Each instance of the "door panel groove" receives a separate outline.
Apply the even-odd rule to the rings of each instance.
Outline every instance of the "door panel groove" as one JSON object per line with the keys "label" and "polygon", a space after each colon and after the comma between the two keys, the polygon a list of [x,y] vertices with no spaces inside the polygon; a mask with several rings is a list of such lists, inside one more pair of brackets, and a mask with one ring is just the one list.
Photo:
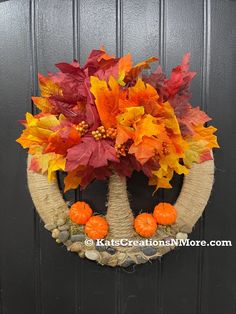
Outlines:
{"label": "door panel groove", "polygon": [[73,8],[72,12],[73,20],[73,57],[75,60],[79,60],[80,58],[79,48],[80,44],[79,35],[79,18],[80,0],[72,0]]}
{"label": "door panel groove", "polygon": [[166,70],[166,32],[165,34],[166,28],[166,7],[165,0],[159,0],[159,41],[159,53],[160,63],[162,67],[164,74]]}
{"label": "door panel groove", "polygon": [[116,0],[116,55],[117,57],[121,57],[123,54],[123,0]]}

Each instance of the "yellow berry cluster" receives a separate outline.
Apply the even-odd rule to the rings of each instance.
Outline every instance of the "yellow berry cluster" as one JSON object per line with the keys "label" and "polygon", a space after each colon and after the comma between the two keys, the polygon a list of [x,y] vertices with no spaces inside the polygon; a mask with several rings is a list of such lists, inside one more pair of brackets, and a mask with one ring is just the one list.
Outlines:
{"label": "yellow berry cluster", "polygon": [[89,126],[85,121],[81,121],[77,126],[76,128],[81,135],[82,137],[88,130]]}
{"label": "yellow berry cluster", "polygon": [[103,138],[106,138],[107,137],[106,132],[106,128],[105,130],[104,126],[99,126],[101,127],[98,127],[96,131],[92,131],[92,136],[96,139],[94,140],[99,140]]}
{"label": "yellow berry cluster", "polygon": [[117,156],[119,157],[122,156],[126,156],[126,148],[124,144],[116,144],[115,147]]}
{"label": "yellow berry cluster", "polygon": [[98,130],[92,131],[92,135],[95,139],[96,140],[105,139],[103,138],[108,138],[115,139],[117,134],[117,132],[115,128],[111,128],[105,129],[104,125],[99,127],[96,129]]}

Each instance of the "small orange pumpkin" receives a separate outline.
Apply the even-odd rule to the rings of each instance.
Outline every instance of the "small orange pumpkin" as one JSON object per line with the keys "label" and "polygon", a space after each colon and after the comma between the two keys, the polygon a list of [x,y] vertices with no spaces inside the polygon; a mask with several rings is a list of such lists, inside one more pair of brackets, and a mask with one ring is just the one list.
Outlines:
{"label": "small orange pumpkin", "polygon": [[146,238],[150,237],[154,235],[157,229],[157,225],[155,220],[152,215],[153,214],[145,213],[140,213],[135,219],[134,223],[134,227],[137,233],[143,237],[147,237]]}
{"label": "small orange pumpkin", "polygon": [[108,233],[109,226],[108,225],[107,221],[104,217],[97,215],[96,216],[92,216],[87,222],[85,226],[85,232],[88,236],[90,238],[94,240],[98,239],[102,239],[105,238]]}
{"label": "small orange pumpkin", "polygon": [[153,215],[157,223],[163,225],[170,225],[174,223],[175,223],[177,215],[175,207],[169,203],[161,202],[163,203],[159,203],[154,209]]}
{"label": "small orange pumpkin", "polygon": [[93,212],[91,208],[87,203],[82,201],[78,201],[72,205],[69,212],[69,216],[72,221],[78,224],[86,224],[86,223],[89,219],[92,216]]}

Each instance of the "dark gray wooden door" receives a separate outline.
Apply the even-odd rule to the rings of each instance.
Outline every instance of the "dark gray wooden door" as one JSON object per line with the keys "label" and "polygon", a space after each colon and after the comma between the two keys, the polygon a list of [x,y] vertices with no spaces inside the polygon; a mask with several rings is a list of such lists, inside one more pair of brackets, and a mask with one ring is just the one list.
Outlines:
{"label": "dark gray wooden door", "polygon": [[[236,314],[236,253],[234,247],[209,248],[183,248],[168,254],[160,261],[125,270],[102,267],[67,252],[52,240],[35,213],[27,188],[25,173],[26,155],[14,141],[21,131],[17,120],[22,119],[24,112],[32,110],[30,96],[37,93],[37,71],[53,70],[53,64],[61,60],[71,61],[74,57],[83,62],[89,51],[104,44],[110,53],[120,55],[131,51],[136,62],[153,55],[160,56],[162,66],[167,72],[180,61],[185,52],[190,51],[192,55],[192,69],[199,72],[192,85],[193,103],[202,106],[214,120],[214,124],[219,128],[218,137],[222,148],[215,153],[216,165],[216,176],[214,190],[205,214],[191,235],[192,239],[230,239],[234,245],[236,240],[235,223],[236,218],[235,203],[235,159],[236,109],[235,105],[236,39],[236,1],[216,0],[61,0],[10,0],[0,2],[0,102],[1,106],[0,135],[1,215],[0,219],[1,261],[0,314],[89,314],[93,313],[118,314],[190,314]],[[129,188],[132,195],[132,207],[148,209],[152,205],[151,191],[143,187],[145,180],[141,175],[135,175],[129,182]],[[104,208],[106,184],[96,182],[83,193],[67,194],[68,198],[83,198],[92,202],[97,210]],[[179,187],[178,183],[175,190],[158,194],[157,198],[172,200],[176,197]]]}

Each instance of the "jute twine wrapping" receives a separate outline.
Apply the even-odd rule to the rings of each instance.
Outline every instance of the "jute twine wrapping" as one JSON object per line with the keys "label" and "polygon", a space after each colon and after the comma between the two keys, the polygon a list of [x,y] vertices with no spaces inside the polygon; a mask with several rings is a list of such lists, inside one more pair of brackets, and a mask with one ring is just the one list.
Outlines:
{"label": "jute twine wrapping", "polygon": [[[68,211],[68,207],[65,202],[59,189],[57,182],[49,182],[47,176],[48,175],[39,174],[29,170],[27,170],[28,185],[31,196],[36,209],[39,214],[40,218],[43,220],[44,224],[54,223],[55,220],[65,215]],[[28,158],[28,167],[32,157],[30,155]]]}
{"label": "jute twine wrapping", "polygon": [[109,224],[109,237],[113,239],[131,238],[134,234],[133,223],[134,218],[133,217],[132,211],[131,211],[127,193],[126,181],[126,177],[121,177],[115,173],[110,178],[109,182],[108,205],[107,215],[106,217]]}
{"label": "jute twine wrapping", "polygon": [[[157,233],[153,238],[156,239],[163,239],[169,236],[174,236],[179,232],[189,233],[202,214],[210,195],[214,179],[214,159],[200,164],[194,164],[188,175],[184,177],[183,185],[179,196],[175,204],[177,212],[177,220],[175,224],[169,227],[169,231],[163,234],[163,229],[159,227]],[[133,226],[134,217],[131,211],[127,194],[126,179],[115,174],[109,178],[109,185],[107,218],[109,225],[109,230],[108,239],[135,239],[139,238],[135,232]],[[33,201],[37,211],[45,224],[53,224],[57,219],[66,217],[68,212],[68,207],[62,197],[56,181],[49,183],[46,175],[40,174],[27,170],[28,184]],[[103,265],[105,264],[114,267],[118,265],[124,266],[130,259],[135,263],[142,263],[152,259],[157,258],[171,250],[169,247],[160,247],[153,256],[147,256],[139,250],[139,252],[134,248],[127,249],[117,248],[115,254],[111,255],[106,252],[99,252],[94,249],[89,251],[79,243],[69,244],[67,249],[78,253],[81,257],[85,257],[95,260]],[[31,156],[28,156],[28,163],[30,162]],[[97,258],[93,257],[97,254]]]}
{"label": "jute twine wrapping", "polygon": [[181,232],[191,233],[193,227],[201,216],[207,203],[210,196],[214,180],[214,160],[210,160],[204,162],[200,164],[194,164],[190,171],[190,173],[184,177],[184,180],[182,188],[175,205],[177,212],[177,220],[176,222]]}

